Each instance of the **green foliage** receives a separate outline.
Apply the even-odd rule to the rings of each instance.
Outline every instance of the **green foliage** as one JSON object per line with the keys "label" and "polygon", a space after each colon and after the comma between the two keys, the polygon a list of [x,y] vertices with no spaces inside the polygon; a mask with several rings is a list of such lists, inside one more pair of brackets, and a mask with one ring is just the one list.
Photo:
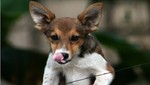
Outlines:
{"label": "green foliage", "polygon": [[2,22],[2,45],[5,45],[6,44],[5,39],[6,36],[8,31],[9,31],[9,27],[10,27],[13,22],[14,24],[14,22],[19,16],[28,11],[28,5],[29,1],[27,0],[3,0],[1,4],[2,9],[1,7],[2,14],[1,12]]}
{"label": "green foliage", "polygon": [[124,62],[125,64],[125,61],[127,65],[134,65],[142,63],[149,62],[150,60],[150,52],[148,51],[143,50],[138,47],[138,45],[128,43],[127,41],[120,37],[116,35],[109,32],[105,32],[103,31],[104,32],[99,32],[95,34],[95,35],[100,42],[101,43],[104,45],[114,49],[115,50],[117,50],[120,56]]}
{"label": "green foliage", "polygon": [[3,0],[2,3],[2,14],[4,14],[4,15],[9,17],[20,16],[20,15],[28,10],[28,5],[29,1],[27,0]]}

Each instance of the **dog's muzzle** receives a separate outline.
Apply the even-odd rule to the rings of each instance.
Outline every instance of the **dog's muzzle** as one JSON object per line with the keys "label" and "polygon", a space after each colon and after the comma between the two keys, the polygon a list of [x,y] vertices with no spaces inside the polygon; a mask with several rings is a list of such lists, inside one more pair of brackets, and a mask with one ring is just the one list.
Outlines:
{"label": "dog's muzzle", "polygon": [[53,56],[53,60],[59,63],[60,64],[65,64],[70,61],[72,60],[67,60],[69,56],[69,54],[67,53],[55,53]]}

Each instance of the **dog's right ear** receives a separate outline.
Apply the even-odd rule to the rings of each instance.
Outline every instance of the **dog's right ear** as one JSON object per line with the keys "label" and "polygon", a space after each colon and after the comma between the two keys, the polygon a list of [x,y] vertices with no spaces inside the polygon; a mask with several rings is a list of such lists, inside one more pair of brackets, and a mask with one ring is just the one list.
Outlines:
{"label": "dog's right ear", "polygon": [[30,13],[34,22],[36,23],[35,27],[39,30],[43,32],[45,32],[48,25],[55,17],[55,15],[44,6],[36,2],[32,1],[30,1],[29,10],[30,8]]}
{"label": "dog's right ear", "polygon": [[91,5],[81,13],[78,17],[78,19],[85,28],[88,34],[89,33],[90,33],[97,30],[99,26],[100,21],[102,16],[103,4],[104,3],[96,3]]}

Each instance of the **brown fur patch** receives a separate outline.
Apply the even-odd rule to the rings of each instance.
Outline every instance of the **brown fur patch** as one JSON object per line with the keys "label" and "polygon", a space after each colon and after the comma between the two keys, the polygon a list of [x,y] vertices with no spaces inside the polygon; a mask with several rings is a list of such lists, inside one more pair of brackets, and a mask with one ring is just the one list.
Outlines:
{"label": "brown fur patch", "polygon": [[107,63],[107,70],[114,75],[115,75],[115,71],[111,65],[112,64]]}

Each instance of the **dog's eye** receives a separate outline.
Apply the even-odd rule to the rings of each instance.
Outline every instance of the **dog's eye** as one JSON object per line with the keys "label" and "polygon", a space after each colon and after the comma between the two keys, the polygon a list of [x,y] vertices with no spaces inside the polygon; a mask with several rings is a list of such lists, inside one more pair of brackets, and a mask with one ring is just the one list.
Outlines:
{"label": "dog's eye", "polygon": [[50,36],[52,40],[56,41],[59,40],[59,39],[57,35],[53,35],[51,36]]}
{"label": "dog's eye", "polygon": [[75,35],[73,36],[72,36],[70,40],[73,41],[78,41],[80,37],[80,36]]}

